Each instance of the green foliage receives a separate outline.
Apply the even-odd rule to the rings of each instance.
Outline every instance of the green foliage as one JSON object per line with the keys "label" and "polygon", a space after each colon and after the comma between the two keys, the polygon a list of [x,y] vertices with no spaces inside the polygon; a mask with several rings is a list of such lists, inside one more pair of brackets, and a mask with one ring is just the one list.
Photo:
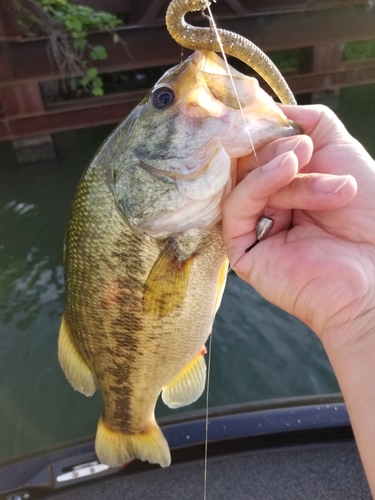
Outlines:
{"label": "green foliage", "polygon": [[371,58],[375,57],[375,40],[368,40],[366,41],[362,41],[350,42],[345,44],[343,50],[343,60],[346,61],[362,59]]}
{"label": "green foliage", "polygon": [[89,56],[92,61],[106,59],[108,56],[105,47],[100,45],[92,46],[88,43],[87,37],[90,30],[104,30],[112,32],[115,27],[121,24],[121,20],[117,17],[109,13],[95,10],[89,7],[71,3],[67,0],[35,0],[44,10],[68,30],[73,41],[72,45],[85,70],[85,75],[73,84],[77,88],[81,85],[85,90],[89,89],[92,95],[97,96],[103,95],[103,82],[96,67],[92,66],[90,62],[84,57],[84,52],[87,48]]}
{"label": "green foliage", "polygon": [[94,96],[99,96],[103,95],[103,83],[102,78],[98,76],[98,72],[97,68],[93,67],[92,67],[87,70],[87,71],[85,76],[80,80],[80,84],[84,87],[91,86],[91,91]]}
{"label": "green foliage", "polygon": [[105,47],[100,45],[96,45],[90,52],[90,55],[91,59],[95,60],[99,60],[106,59],[108,56]]}
{"label": "green foliage", "polygon": [[117,17],[109,13],[97,11],[89,7],[71,3],[67,0],[35,0],[39,5],[57,21],[66,26],[66,28],[72,32],[82,32],[83,30],[88,31],[97,29],[102,30],[109,30],[113,29],[121,23],[121,20]]}

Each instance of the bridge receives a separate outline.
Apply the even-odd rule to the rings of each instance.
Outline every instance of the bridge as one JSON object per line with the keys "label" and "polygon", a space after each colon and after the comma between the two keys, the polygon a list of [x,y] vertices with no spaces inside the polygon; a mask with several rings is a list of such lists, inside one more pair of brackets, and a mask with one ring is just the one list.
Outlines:
{"label": "bridge", "polygon": [[[323,91],[332,91],[349,86],[375,83],[375,58],[344,61],[342,55],[343,45],[348,42],[375,39],[375,0],[266,0],[219,0],[212,7],[218,26],[239,33],[252,41],[267,53],[277,50],[297,49],[298,62],[295,70],[286,72],[285,76],[296,97]],[[40,87],[41,83],[77,76],[74,71],[59,67],[51,55],[49,37],[25,38],[18,27],[15,1],[27,4],[31,0],[0,0],[0,140],[16,140],[47,135],[64,130],[120,122],[144,96],[147,89],[118,92],[101,97],[90,97],[53,102],[46,102]],[[128,24],[115,29],[116,37],[125,43],[114,43],[112,35],[105,32],[94,32],[89,35],[89,44],[102,45],[107,49],[108,59],[94,62],[101,74],[131,70],[137,71],[160,66],[177,64],[181,56],[181,49],[170,37],[165,27],[164,16],[170,0],[81,0],[80,3],[125,16]],[[193,24],[204,26],[207,22],[198,14],[191,19]]]}

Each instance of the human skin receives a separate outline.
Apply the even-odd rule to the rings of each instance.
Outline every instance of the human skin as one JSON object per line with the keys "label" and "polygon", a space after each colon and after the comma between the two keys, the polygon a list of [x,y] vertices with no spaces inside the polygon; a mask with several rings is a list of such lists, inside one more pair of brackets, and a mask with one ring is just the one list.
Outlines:
{"label": "human skin", "polygon": [[[268,300],[305,322],[320,338],[334,370],[347,406],[357,444],[372,493],[375,497],[375,163],[365,150],[346,130],[334,113],[324,106],[281,106],[286,115],[301,126],[305,135],[275,141],[258,152],[257,159],[252,155],[239,161],[238,184],[225,200],[223,210],[223,234],[232,269]],[[269,235],[248,253],[243,252],[255,239],[255,227],[261,214],[274,218],[274,226]]]}

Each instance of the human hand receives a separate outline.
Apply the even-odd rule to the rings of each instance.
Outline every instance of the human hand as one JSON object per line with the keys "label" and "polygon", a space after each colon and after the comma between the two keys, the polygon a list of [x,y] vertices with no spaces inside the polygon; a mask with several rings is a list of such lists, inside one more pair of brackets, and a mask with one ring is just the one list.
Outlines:
{"label": "human hand", "polygon": [[[351,336],[364,334],[372,327],[375,315],[375,163],[361,145],[349,134],[333,112],[323,106],[282,106],[285,114],[300,125],[306,135],[278,140],[264,147],[257,153],[260,169],[253,155],[239,160],[239,183],[224,201],[223,216],[223,234],[232,268],[243,279],[248,282],[268,300],[305,322],[321,337],[329,334],[333,343],[341,344],[351,340]],[[247,254],[243,252],[255,239],[255,227],[261,213],[274,218],[274,226],[269,236]]]}
{"label": "human hand", "polygon": [[[239,161],[239,183],[223,202],[223,234],[232,268],[267,299],[305,322],[319,335],[339,382],[349,413],[355,437],[372,493],[375,497],[375,243],[375,164],[365,150],[345,129],[333,112],[322,106],[284,106],[284,113],[299,124],[306,135],[298,137],[278,140],[258,151],[259,169],[253,155]],[[255,239],[255,228],[261,213],[273,218],[275,223],[270,235],[248,253],[243,252]]]}

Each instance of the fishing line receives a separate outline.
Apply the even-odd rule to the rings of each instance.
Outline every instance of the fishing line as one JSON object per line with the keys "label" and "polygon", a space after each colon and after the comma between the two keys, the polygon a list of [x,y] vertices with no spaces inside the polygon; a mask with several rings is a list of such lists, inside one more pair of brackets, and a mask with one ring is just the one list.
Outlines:
{"label": "fishing line", "polygon": [[205,427],[205,446],[204,461],[205,465],[204,470],[204,486],[203,499],[206,500],[207,498],[207,474],[208,452],[208,439],[209,417],[209,400],[210,378],[211,367],[212,349],[212,344],[213,330],[212,328],[209,343],[208,361],[207,368],[207,375],[208,373],[207,379],[206,400],[206,404]]}
{"label": "fishing line", "polygon": [[[206,405],[205,424],[205,441],[204,464],[204,483],[203,500],[207,500],[207,484],[208,462],[208,441],[209,419],[209,402],[210,380],[211,369],[212,349],[213,328],[212,327],[210,336],[208,357],[207,376]],[[237,100],[244,124],[246,125],[246,118],[239,97],[225,52],[222,43],[208,0],[206,0],[206,7],[210,16],[204,15],[204,16],[209,18],[211,28],[214,32],[220,48],[227,71],[228,75],[230,79],[235,96]],[[258,167],[260,166],[253,142],[249,131],[246,127],[246,132]],[[224,278],[226,280],[230,270],[230,266]]]}
{"label": "fishing line", "polygon": [[[221,51],[228,75],[230,79],[235,96],[237,100],[243,121],[245,125],[245,129],[258,167],[260,167],[259,161],[249,129],[246,126],[246,118],[239,97],[230,68],[224,49],[219,32],[210,7],[209,0],[205,0],[207,10],[210,15],[206,15],[203,11],[202,14],[209,19],[210,25],[214,32]],[[267,215],[267,204],[265,208],[266,215],[261,215],[256,228],[256,240],[251,246],[245,249],[245,253],[249,252],[252,248],[268,235],[273,226],[274,221],[269,217]]]}
{"label": "fishing line", "polygon": [[[211,333],[209,343],[209,348],[207,368],[206,412],[205,413],[205,441],[204,464],[204,483],[203,500],[207,500],[207,485],[208,463],[208,441],[209,419],[209,402],[210,380],[213,337],[213,328],[211,328]],[[207,10],[209,14],[208,17],[203,11],[202,14],[209,19],[211,29],[213,30],[217,39],[232,87],[239,106],[240,111],[244,124],[246,125],[246,119],[230,68],[224,49],[208,0],[205,0]],[[250,250],[264,238],[265,238],[272,228],[273,224],[273,220],[269,217],[261,215],[256,228],[256,239],[254,243],[244,251],[246,253],[250,251]],[[258,158],[250,132],[247,127],[245,128],[258,168],[260,165]],[[220,287],[223,286],[231,269],[230,265]],[[212,327],[215,319],[213,317]],[[222,295],[218,294],[218,298]]]}
{"label": "fishing line", "polygon": [[[206,7],[208,11],[210,21],[211,29],[213,29],[218,43],[220,48],[227,71],[229,77],[232,85],[235,96],[237,100],[243,121],[246,126],[246,118],[239,97],[230,68],[222,43],[211,9],[208,0],[206,0]],[[245,128],[251,146],[253,151],[254,156],[256,160],[258,167],[260,166],[258,159],[250,133],[248,129],[249,128]]]}
{"label": "fishing line", "polygon": [[[206,406],[205,411],[205,440],[204,463],[204,477],[203,500],[207,500],[207,485],[208,463],[208,441],[209,419],[209,398],[210,384],[211,364],[213,340],[213,326],[216,312],[218,309],[218,303],[222,296],[222,289],[224,286],[227,279],[228,275],[232,268],[229,265],[224,277],[219,286],[219,291],[216,300],[211,328],[211,333],[209,343],[207,370]],[[274,222],[272,218],[262,215],[259,219],[256,228],[256,241],[244,251],[247,253],[269,234],[274,224]],[[241,255],[234,265],[243,257]]]}
{"label": "fishing line", "polygon": [[[246,125],[246,118],[239,97],[226,55],[224,49],[219,32],[216,25],[208,0],[205,0],[207,10],[209,14],[208,16],[203,13],[203,15],[209,19],[211,29],[213,29],[220,48],[227,71],[229,77],[232,85],[235,96],[237,100],[244,124]],[[263,239],[268,235],[273,226],[273,220],[267,216],[267,204],[265,208],[266,215],[261,215],[256,228],[256,240],[250,247],[245,248],[245,253],[247,253]],[[260,167],[259,161],[249,129],[245,127],[246,132],[258,167]]]}

